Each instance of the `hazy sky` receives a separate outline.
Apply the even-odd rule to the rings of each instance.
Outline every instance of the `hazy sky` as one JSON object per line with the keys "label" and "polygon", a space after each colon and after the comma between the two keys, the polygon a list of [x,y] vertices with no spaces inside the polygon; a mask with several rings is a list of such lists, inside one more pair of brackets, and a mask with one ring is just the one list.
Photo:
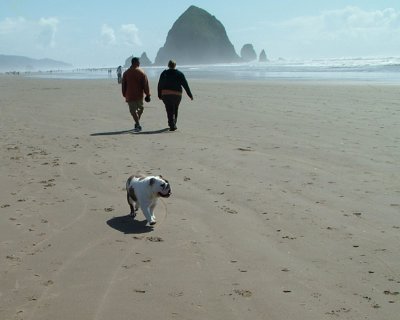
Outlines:
{"label": "hazy sky", "polygon": [[123,64],[126,58],[132,54],[139,55],[144,51],[153,62],[158,50],[164,45],[167,34],[173,23],[190,5],[195,5],[206,10],[217,18],[225,27],[230,40],[239,55],[242,45],[252,42],[257,54],[264,48],[269,58],[304,59],[342,57],[351,57],[400,56],[400,0],[265,0],[229,1],[207,0],[200,1],[190,0],[146,0],[142,1],[128,0],[97,1],[83,0],[0,0],[0,54],[21,55],[37,58],[50,58],[71,63],[76,67],[89,66],[112,66]]}

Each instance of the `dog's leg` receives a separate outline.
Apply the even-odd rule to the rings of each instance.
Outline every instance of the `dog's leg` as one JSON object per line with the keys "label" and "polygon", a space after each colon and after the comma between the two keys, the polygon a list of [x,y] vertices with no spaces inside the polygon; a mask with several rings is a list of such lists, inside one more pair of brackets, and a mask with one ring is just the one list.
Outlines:
{"label": "dog's leg", "polygon": [[134,217],[136,216],[136,212],[139,208],[139,203],[133,187],[129,186],[127,188],[127,196],[128,202],[130,206],[131,211],[130,215]]}
{"label": "dog's leg", "polygon": [[146,203],[141,205],[144,216],[145,214],[146,219],[150,225],[154,225],[156,223],[154,217],[153,215],[152,217],[152,212],[150,210],[150,204],[148,203]]}
{"label": "dog's leg", "polygon": [[129,194],[129,191],[127,194],[127,200],[130,207],[130,216],[132,216],[134,218],[136,216],[136,212],[134,212],[138,209],[135,209],[134,204],[135,206],[135,202],[131,198]]}
{"label": "dog's leg", "polygon": [[149,208],[151,216],[151,219],[153,223],[154,221],[153,225],[154,224],[156,223],[156,219],[154,214],[154,210],[156,205],[156,200],[154,200],[151,204]]}

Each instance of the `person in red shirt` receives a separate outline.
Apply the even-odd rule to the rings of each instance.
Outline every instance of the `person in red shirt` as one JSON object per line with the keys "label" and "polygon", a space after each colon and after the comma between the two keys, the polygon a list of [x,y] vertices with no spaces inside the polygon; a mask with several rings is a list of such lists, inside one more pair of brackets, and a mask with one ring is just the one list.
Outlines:
{"label": "person in red shirt", "polygon": [[134,130],[138,132],[142,130],[140,123],[140,119],[143,112],[143,99],[145,95],[145,102],[150,102],[150,93],[149,84],[147,76],[143,70],[139,68],[140,64],[139,58],[133,57],[131,61],[131,67],[124,72],[122,79],[122,94],[129,106],[130,112],[135,122],[135,126]]}

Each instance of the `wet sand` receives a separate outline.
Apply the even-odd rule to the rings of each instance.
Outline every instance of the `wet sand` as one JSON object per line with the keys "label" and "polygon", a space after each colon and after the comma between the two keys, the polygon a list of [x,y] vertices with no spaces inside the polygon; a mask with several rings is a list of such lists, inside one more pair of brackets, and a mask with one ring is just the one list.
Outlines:
{"label": "wet sand", "polygon": [[[397,319],[400,312],[400,93],[399,86],[300,82],[189,81],[196,100],[182,99],[176,133],[166,131],[167,121],[163,105],[156,97],[156,83],[152,83],[152,101],[146,105],[142,121],[143,133],[132,134],[133,122],[115,80],[58,80],[32,79],[15,76],[0,76],[1,165],[0,204],[0,319],[8,319],[179,319]],[[124,187],[127,177],[133,173],[163,174],[172,184],[172,197],[159,201],[155,211],[159,223],[153,228],[146,226],[142,212],[134,222],[129,218]]]}

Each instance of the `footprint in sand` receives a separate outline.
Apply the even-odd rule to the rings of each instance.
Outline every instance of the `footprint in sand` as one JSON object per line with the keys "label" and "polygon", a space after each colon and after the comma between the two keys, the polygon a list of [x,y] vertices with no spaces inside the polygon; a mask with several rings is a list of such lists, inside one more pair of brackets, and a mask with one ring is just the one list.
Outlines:
{"label": "footprint in sand", "polygon": [[323,295],[317,292],[315,292],[311,294],[312,297],[316,299],[318,299]]}
{"label": "footprint in sand", "polygon": [[400,293],[398,291],[394,291],[386,290],[383,292],[385,295],[398,296]]}
{"label": "footprint in sand", "polygon": [[169,296],[176,297],[180,297],[184,295],[184,292],[180,291],[181,292],[172,292],[168,294]]}
{"label": "footprint in sand", "polygon": [[249,290],[241,289],[235,289],[234,292],[236,294],[243,297],[250,297],[254,294]]}
{"label": "footprint in sand", "polygon": [[238,212],[237,211],[226,206],[221,206],[223,207],[219,207],[219,208],[227,213],[232,214],[238,214]]}
{"label": "footprint in sand", "polygon": [[44,189],[46,189],[46,188],[55,186],[56,184],[54,183],[55,179],[51,179],[47,180],[43,180],[38,183],[44,184],[43,185]]}
{"label": "footprint in sand", "polygon": [[51,280],[49,280],[43,283],[43,285],[47,287],[52,285],[55,283]]}
{"label": "footprint in sand", "polygon": [[287,236],[283,236],[282,239],[295,240],[296,238],[297,237]]}
{"label": "footprint in sand", "polygon": [[143,294],[147,292],[145,290],[135,289],[134,292]]}
{"label": "footprint in sand", "polygon": [[250,147],[240,147],[236,149],[239,151],[249,152],[254,151],[251,147]]}
{"label": "footprint in sand", "polygon": [[147,240],[151,242],[162,242],[164,241],[161,237],[151,236],[150,237],[146,237],[146,241]]}
{"label": "footprint in sand", "polygon": [[347,308],[343,308],[345,307],[335,310],[332,310],[328,312],[325,313],[328,315],[333,315],[337,317],[339,317],[339,314],[345,312],[343,313],[347,313],[351,311],[351,309]]}

